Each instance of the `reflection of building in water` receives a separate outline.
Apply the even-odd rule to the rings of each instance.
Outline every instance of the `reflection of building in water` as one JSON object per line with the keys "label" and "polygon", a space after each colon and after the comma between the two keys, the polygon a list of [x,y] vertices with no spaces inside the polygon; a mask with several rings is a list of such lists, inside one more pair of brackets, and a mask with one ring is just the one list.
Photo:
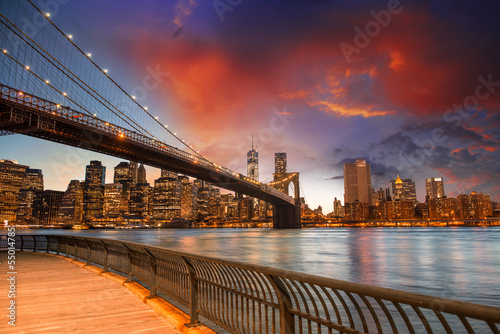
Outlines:
{"label": "reflection of building in water", "polygon": [[349,248],[348,250],[350,262],[349,269],[349,280],[354,282],[366,284],[372,284],[376,283],[380,269],[384,270],[383,268],[379,268],[384,265],[378,261],[377,246],[374,241],[377,231],[374,229],[363,229],[358,232],[349,233],[349,243],[348,241]]}

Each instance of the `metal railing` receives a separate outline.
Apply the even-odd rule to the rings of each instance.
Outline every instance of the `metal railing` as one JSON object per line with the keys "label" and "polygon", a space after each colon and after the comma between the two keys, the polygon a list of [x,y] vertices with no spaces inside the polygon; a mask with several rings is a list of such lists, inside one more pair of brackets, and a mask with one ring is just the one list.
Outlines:
{"label": "metal railing", "polygon": [[[476,304],[428,296],[299,273],[262,266],[177,252],[167,249],[123,241],[84,237],[52,235],[16,235],[16,250],[42,252],[62,254],[102,267],[104,271],[112,270],[149,287],[151,298],[162,294],[189,308],[191,323],[197,324],[201,315],[232,333],[479,333],[499,333],[500,309]],[[0,250],[7,250],[7,237],[0,237]]]}

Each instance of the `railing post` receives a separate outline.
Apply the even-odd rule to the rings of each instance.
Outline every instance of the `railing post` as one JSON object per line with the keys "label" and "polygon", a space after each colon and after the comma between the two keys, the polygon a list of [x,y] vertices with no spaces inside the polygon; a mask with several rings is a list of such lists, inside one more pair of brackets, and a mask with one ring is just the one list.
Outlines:
{"label": "railing post", "polygon": [[21,251],[24,251],[24,240],[22,235],[20,236],[21,242]]}
{"label": "railing post", "polygon": [[49,253],[49,240],[48,236],[45,236],[46,242],[46,253]]}
{"label": "railing post", "polygon": [[33,251],[36,252],[36,239],[34,235],[32,237],[34,242]]}
{"label": "railing post", "polygon": [[126,267],[127,278],[125,282],[125,283],[129,283],[132,282],[132,263],[131,252],[129,248],[123,243],[122,244],[127,250],[127,269]]}
{"label": "railing post", "polygon": [[271,275],[266,275],[274,289],[278,298],[279,303],[280,307],[280,334],[295,334],[295,327],[293,315],[288,310],[292,308],[292,304],[290,296],[289,296],[286,288],[280,277],[275,276]]}
{"label": "railing post", "polygon": [[92,257],[91,248],[89,242],[86,238],[85,241],[87,245],[87,265],[90,265],[91,263],[91,255]]}
{"label": "railing post", "polygon": [[189,274],[189,290],[190,294],[189,298],[190,302],[190,321],[189,325],[194,326],[199,324],[198,309],[198,300],[199,294],[198,283],[195,270],[188,258],[181,256],[181,258],[185,264],[188,270]]}
{"label": "railing post", "polygon": [[75,238],[73,238],[74,244],[74,260],[78,261],[77,260],[78,258],[78,246]]}
{"label": "railing post", "polygon": [[149,257],[150,271],[150,280],[149,284],[150,288],[150,296],[147,298],[153,298],[157,297],[156,277],[157,271],[156,259],[152,253],[146,249],[144,249],[146,253],[147,253]]}
{"label": "railing post", "polygon": [[104,258],[103,271],[102,271],[103,273],[108,272],[108,253],[107,246],[101,239],[102,246],[103,244],[104,254]]}

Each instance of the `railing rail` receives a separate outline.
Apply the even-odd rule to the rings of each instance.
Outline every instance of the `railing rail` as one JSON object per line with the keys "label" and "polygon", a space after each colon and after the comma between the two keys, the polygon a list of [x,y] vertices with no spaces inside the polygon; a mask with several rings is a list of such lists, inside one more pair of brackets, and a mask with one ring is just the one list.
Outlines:
{"label": "railing rail", "polygon": [[[151,298],[162,294],[189,308],[192,325],[198,323],[198,316],[201,315],[232,333],[458,333],[499,333],[500,309],[481,305],[338,280],[262,266],[184,253],[163,248],[115,240],[75,236],[47,235],[16,235],[16,249],[23,251],[48,252],[60,254],[103,267],[104,271],[112,270],[148,286]],[[0,250],[7,251],[7,236],[0,236]]]}

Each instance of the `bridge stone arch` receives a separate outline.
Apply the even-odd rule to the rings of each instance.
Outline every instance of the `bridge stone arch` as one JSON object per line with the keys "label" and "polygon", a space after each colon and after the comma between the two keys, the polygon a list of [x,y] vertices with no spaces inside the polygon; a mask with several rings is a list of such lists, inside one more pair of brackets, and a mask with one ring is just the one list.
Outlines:
{"label": "bridge stone arch", "polygon": [[276,189],[290,196],[292,196],[289,192],[289,187],[292,183],[294,187],[294,193],[295,205],[273,205],[273,228],[301,228],[301,211],[300,190],[299,175],[298,171],[293,173],[285,173],[273,174],[273,181],[270,185]]}

